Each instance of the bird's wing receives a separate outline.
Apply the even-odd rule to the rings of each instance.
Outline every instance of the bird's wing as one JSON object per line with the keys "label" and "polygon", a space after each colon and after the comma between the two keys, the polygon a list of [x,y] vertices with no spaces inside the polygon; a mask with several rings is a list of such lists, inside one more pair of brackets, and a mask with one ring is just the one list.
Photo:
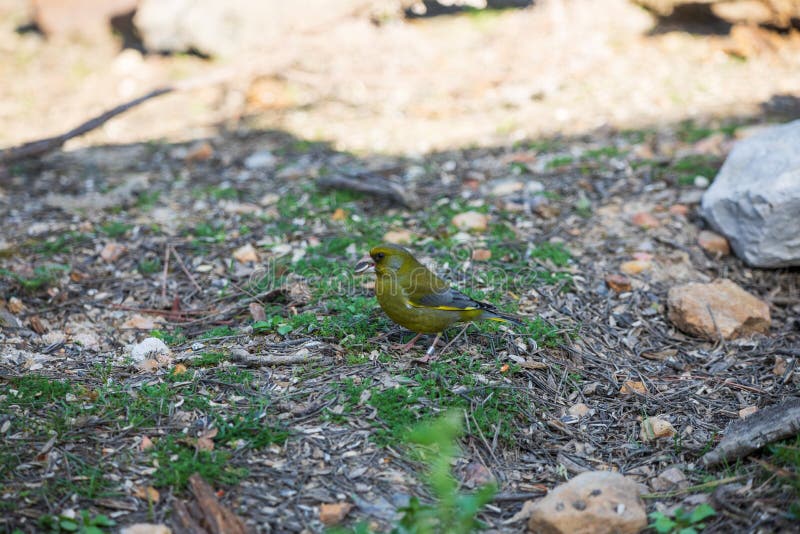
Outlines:
{"label": "bird's wing", "polygon": [[410,302],[412,306],[421,307],[429,307],[444,310],[460,311],[481,309],[482,310],[493,311],[495,307],[489,304],[477,301],[458,291],[449,287],[442,290],[428,293],[411,298]]}

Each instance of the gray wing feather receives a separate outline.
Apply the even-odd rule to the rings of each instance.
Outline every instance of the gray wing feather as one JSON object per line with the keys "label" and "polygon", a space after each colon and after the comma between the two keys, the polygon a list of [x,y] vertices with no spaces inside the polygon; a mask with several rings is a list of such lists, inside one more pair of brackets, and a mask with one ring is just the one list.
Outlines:
{"label": "gray wing feather", "polygon": [[441,306],[462,309],[482,309],[492,311],[494,307],[486,303],[477,301],[454,289],[449,288],[444,291],[435,293],[430,293],[423,296],[417,300],[417,305],[436,307]]}

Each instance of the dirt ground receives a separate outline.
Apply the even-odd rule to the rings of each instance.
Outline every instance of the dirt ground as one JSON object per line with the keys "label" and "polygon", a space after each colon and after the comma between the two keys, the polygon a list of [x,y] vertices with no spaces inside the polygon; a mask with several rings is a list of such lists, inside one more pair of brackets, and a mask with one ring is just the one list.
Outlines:
{"label": "dirt ground", "polygon": [[[228,62],[120,51],[118,43],[51,42],[34,33],[14,32],[26,19],[23,1],[0,0],[0,147],[61,133],[95,114],[166,83],[225,71],[225,83],[155,98],[46,157],[0,167],[0,433],[0,525],[8,532],[58,531],[58,519],[85,512],[89,522],[105,515],[120,524],[175,521],[175,503],[190,500],[186,478],[197,470],[248,525],[261,532],[320,532],[322,504],[352,504],[344,525],[364,520],[386,530],[413,495],[432,503],[422,464],[406,442],[409,427],[452,409],[466,416],[454,473],[466,492],[492,478],[500,490],[480,516],[491,532],[522,532],[526,521],[513,518],[525,502],[585,470],[614,469],[648,486],[647,511],[668,513],[709,503],[717,513],[706,521],[706,532],[791,532],[799,514],[797,440],[720,468],[706,469],[698,461],[743,409],[763,408],[800,395],[795,369],[800,331],[800,271],[751,269],[734,257],[712,257],[697,246],[699,197],[735,141],[764,125],[798,117],[799,38],[746,27],[711,36],[662,21],[621,0],[541,2],[529,9],[374,24],[357,18],[294,40],[276,51],[251,50]],[[423,341],[408,355],[391,348],[411,336],[386,320],[372,296],[370,280],[352,276],[354,262],[390,232],[408,241],[411,249],[458,287],[526,318],[529,325],[517,332],[485,324],[451,332],[438,361],[422,365]],[[666,292],[677,283],[728,278],[768,303],[773,322],[768,335],[733,341],[704,341],[681,334],[666,319]],[[151,335],[165,340],[173,355],[144,371],[133,360],[130,346]],[[396,185],[406,201],[325,186],[338,176]],[[604,280],[633,258],[650,264],[619,294]],[[671,438],[646,442],[640,435],[642,418],[664,416],[678,432]],[[687,480],[668,492],[652,481],[668,467],[679,467]],[[476,211],[486,228],[458,229],[453,216]],[[637,212],[655,216],[654,228],[632,223]]]}

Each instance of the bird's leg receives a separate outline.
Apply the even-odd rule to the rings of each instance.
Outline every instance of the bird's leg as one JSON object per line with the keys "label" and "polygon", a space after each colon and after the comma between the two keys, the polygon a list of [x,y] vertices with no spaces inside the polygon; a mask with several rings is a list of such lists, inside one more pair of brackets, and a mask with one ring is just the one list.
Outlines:
{"label": "bird's leg", "polygon": [[417,360],[418,362],[425,363],[436,360],[439,356],[434,356],[435,351],[435,347],[441,336],[442,332],[436,334],[433,342],[427,350],[425,356]]}
{"label": "bird's leg", "polygon": [[401,345],[396,345],[395,348],[404,352],[406,352],[411,349],[418,340],[423,334],[422,333],[418,333],[412,340],[405,344]]}

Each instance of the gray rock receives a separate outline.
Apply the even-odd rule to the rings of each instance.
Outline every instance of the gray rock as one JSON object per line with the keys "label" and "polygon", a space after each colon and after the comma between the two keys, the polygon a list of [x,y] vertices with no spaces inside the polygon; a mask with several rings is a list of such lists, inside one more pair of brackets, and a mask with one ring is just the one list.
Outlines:
{"label": "gray rock", "polygon": [[702,213],[714,229],[727,237],[735,253],[750,265],[758,267],[776,267],[800,265],[800,120],[767,129],[736,144],[720,170],[714,182],[702,197]]}

